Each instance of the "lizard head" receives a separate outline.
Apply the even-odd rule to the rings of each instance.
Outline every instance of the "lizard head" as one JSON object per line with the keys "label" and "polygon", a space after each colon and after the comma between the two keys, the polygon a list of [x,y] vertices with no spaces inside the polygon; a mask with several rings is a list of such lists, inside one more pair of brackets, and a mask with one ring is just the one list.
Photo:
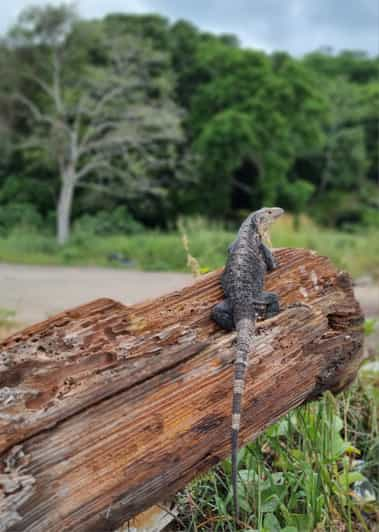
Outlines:
{"label": "lizard head", "polygon": [[276,221],[279,217],[283,215],[284,211],[282,208],[276,207],[264,207],[254,212],[252,218],[255,223],[262,238],[269,241],[269,229],[271,224]]}

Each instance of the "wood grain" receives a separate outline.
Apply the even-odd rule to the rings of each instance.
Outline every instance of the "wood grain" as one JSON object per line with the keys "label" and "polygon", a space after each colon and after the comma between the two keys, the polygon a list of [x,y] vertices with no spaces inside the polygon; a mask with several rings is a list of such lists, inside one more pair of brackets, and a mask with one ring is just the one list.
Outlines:
{"label": "wood grain", "polygon": [[[60,314],[10,337],[0,344],[0,531],[112,531],[128,519],[180,489],[194,477],[229,454],[230,416],[235,334],[222,332],[210,319],[210,308],[222,298],[218,270],[201,278],[192,285],[174,293],[133,306],[126,306],[109,299],[101,299]],[[327,388],[337,393],[354,379],[361,358],[363,337],[361,309],[354,297],[349,275],[336,271],[328,259],[305,249],[281,249],[274,252],[280,267],[267,277],[266,288],[280,294],[281,314],[258,324],[255,351],[249,366],[241,428],[241,443],[253,439],[265,428],[292,408],[318,396]]]}

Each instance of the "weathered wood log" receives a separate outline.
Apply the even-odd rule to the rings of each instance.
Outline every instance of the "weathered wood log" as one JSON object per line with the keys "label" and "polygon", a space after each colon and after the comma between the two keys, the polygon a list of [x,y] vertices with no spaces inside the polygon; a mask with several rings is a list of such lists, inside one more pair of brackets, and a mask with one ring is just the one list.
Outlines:
{"label": "weathered wood log", "polygon": [[[21,531],[112,531],[124,521],[180,489],[194,477],[230,453],[230,415],[235,333],[224,333],[210,319],[210,309],[222,296],[218,271],[202,277],[191,286],[160,298],[128,307],[109,299],[101,299],[63,313],[12,336],[0,345],[0,530]],[[242,419],[241,443],[249,441],[290,409],[318,396],[326,389],[338,391],[351,382],[356,373],[362,350],[362,312],[353,295],[350,277],[345,273],[337,272],[328,259],[306,250],[282,249],[275,252],[280,267],[267,277],[266,288],[279,293],[282,309],[278,316],[258,323],[255,354],[249,366]]]}

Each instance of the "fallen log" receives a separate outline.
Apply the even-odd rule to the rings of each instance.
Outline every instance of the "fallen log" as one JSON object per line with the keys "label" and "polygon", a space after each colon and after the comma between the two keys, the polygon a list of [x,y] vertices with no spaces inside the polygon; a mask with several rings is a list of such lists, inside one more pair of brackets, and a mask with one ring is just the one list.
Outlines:
{"label": "fallen log", "polygon": [[[222,298],[218,271],[202,277],[189,287],[154,300],[127,307],[110,299],[101,299],[60,314],[11,336],[0,344],[0,530],[21,531],[112,531],[133,516],[180,489],[194,477],[230,453],[230,415],[235,333],[222,332],[210,319],[210,308]],[[280,267],[267,277],[266,288],[280,294],[281,314],[258,324],[255,356],[248,369],[241,430],[241,444],[251,440],[290,409],[318,396],[325,390],[339,391],[354,379],[361,358],[363,337],[361,309],[354,298],[350,277],[334,268],[328,259],[306,250],[281,249],[274,252]]]}

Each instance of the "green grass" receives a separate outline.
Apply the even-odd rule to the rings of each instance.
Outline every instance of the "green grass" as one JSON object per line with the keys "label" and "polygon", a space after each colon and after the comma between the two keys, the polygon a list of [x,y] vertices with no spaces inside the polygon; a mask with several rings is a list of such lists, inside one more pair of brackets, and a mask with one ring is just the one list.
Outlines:
{"label": "green grass", "polygon": [[3,308],[0,307],[0,327],[3,326],[7,326],[13,323],[14,322],[14,318],[16,314],[14,310]]}
{"label": "green grass", "polygon": [[307,219],[303,219],[299,232],[293,229],[290,217],[287,217],[273,227],[272,234],[272,240],[275,247],[299,247],[313,249],[319,253],[328,257],[340,268],[349,271],[355,277],[369,273],[379,279],[379,236],[377,228],[363,229],[356,233],[352,234],[319,227]]}
{"label": "green grass", "polygon": [[[378,410],[378,390],[359,381],[352,389],[336,398],[328,393],[319,401],[304,406],[289,414],[269,429],[253,443],[242,449],[239,454],[239,482],[238,487],[241,510],[240,530],[266,532],[290,532],[375,530],[378,507],[374,494],[378,495],[379,471]],[[177,522],[178,530],[199,531],[234,531],[231,483],[231,464],[229,458],[209,473],[190,484],[177,498],[179,509]],[[359,484],[368,487],[365,499],[359,491]]]}
{"label": "green grass", "polygon": [[14,310],[9,309],[0,307],[0,341],[4,337],[8,336],[13,331],[17,329],[19,325],[15,319],[16,313]]}
{"label": "green grass", "polygon": [[[116,252],[130,259],[136,268],[153,271],[188,271],[186,254],[178,231],[167,232],[157,231],[148,231],[131,236],[119,235],[103,237],[82,233],[75,233],[67,245],[59,247],[52,236],[18,230],[5,237],[0,238],[0,261],[6,262],[49,265],[78,265],[117,266],[117,262],[110,262],[109,255]],[[348,270],[354,276],[370,273],[375,277],[379,277],[379,239],[376,230],[372,229],[358,234],[351,234],[319,228],[308,220],[304,219],[299,230],[294,231],[291,220],[288,216],[273,227],[272,240],[274,247],[301,247],[313,249],[324,255],[329,256],[338,267]],[[205,270],[211,270],[224,264],[227,247],[235,236],[235,231],[229,231],[198,217],[182,221],[181,228],[188,236],[191,253]]]}

